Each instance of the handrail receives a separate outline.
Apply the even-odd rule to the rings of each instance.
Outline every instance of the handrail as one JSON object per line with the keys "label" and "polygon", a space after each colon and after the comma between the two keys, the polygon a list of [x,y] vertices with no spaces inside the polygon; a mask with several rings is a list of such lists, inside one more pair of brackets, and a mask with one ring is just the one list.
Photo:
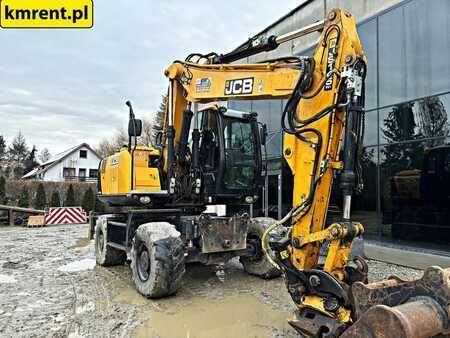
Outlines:
{"label": "handrail", "polygon": [[25,208],[16,206],[2,205],[0,203],[0,210],[6,210],[20,212],[38,214],[43,214],[46,212],[43,210],[33,209],[29,208]]}

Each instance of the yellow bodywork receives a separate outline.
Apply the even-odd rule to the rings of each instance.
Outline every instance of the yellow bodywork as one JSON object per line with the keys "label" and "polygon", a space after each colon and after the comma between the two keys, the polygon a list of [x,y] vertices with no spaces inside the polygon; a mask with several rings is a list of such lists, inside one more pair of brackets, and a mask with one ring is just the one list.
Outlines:
{"label": "yellow bodywork", "polygon": [[324,298],[317,296],[305,296],[302,298],[302,302],[300,306],[303,306],[315,309],[326,315],[330,317],[334,317],[342,323],[351,323],[351,311],[347,309],[340,307],[336,314],[326,310],[324,306]]}
{"label": "yellow bodywork", "polygon": [[[131,155],[127,147],[123,147],[120,151],[104,159],[102,162],[100,170],[102,193],[104,195],[124,195],[130,193],[131,189]],[[143,190],[152,191],[161,190],[161,185],[159,172],[156,161],[159,159],[159,150],[154,148],[138,146],[134,152],[134,181],[133,190]]]}
{"label": "yellow bodywork", "polygon": [[[292,245],[289,250],[283,253],[284,257],[290,257],[291,263],[299,270],[310,269],[318,264],[320,248],[325,239],[330,241],[328,256],[326,260],[324,270],[340,280],[344,280],[344,272],[352,246],[351,241],[345,241],[346,231],[337,224],[324,231],[333,178],[333,172],[343,167],[338,157],[345,121],[345,112],[336,110],[312,123],[307,127],[321,131],[323,146],[319,155],[322,163],[313,174],[315,151],[311,146],[316,140],[316,134],[305,132],[304,136],[314,141],[309,143],[304,142],[294,135],[285,134],[283,154],[294,176],[293,199],[293,206],[301,205],[309,194],[312,177],[322,177],[315,190],[314,198],[309,209],[293,217],[294,224],[291,233],[291,241],[302,245]],[[193,103],[206,103],[231,100],[287,99],[291,96],[302,73],[298,64],[281,59],[265,63],[255,64],[223,64],[176,62],[169,66],[165,73],[171,83],[168,102],[165,115],[164,130],[167,131],[170,120],[175,131],[174,142],[175,154],[179,144],[184,110]],[[297,108],[297,117],[303,120],[313,117],[320,111],[337,103],[341,74],[346,68],[354,65],[357,59],[366,61],[356,30],[354,16],[340,10],[334,10],[324,25],[321,39],[313,56],[315,64],[311,88],[303,94],[311,98],[302,99]],[[102,167],[102,189],[104,194],[127,194],[130,188],[130,155],[127,148],[123,148],[119,153],[109,157]],[[156,149],[138,147],[135,166],[135,190],[160,190],[160,179],[157,168],[149,168],[147,160],[149,154],[159,155]],[[337,313],[331,313],[324,310],[322,297],[305,295],[298,307],[312,307],[344,323],[350,322],[350,309],[343,308]],[[253,85],[252,90],[238,95],[227,94],[227,82],[251,77]],[[163,170],[168,171],[167,147],[165,147],[163,157],[164,163]],[[354,222],[359,234],[363,232],[362,225]],[[330,51],[334,56],[334,60],[330,63]],[[327,90],[322,86],[327,79]],[[206,82],[208,86],[198,86]]]}

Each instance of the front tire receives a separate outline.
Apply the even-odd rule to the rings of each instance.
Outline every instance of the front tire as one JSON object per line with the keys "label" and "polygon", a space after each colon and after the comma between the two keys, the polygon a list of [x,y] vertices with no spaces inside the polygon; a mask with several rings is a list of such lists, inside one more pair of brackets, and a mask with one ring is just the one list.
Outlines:
{"label": "front tire", "polygon": [[140,225],[137,230],[133,242],[131,252],[131,260],[132,278],[138,291],[147,298],[158,298],[167,296],[176,293],[181,286],[181,281],[185,271],[184,246],[179,233],[172,224],[165,222],[153,222]]}
{"label": "front tire", "polygon": [[[261,239],[265,231],[277,221],[273,219],[265,217],[259,217],[251,219],[249,229],[247,235],[247,240],[250,240],[260,246],[256,248],[257,255],[252,257],[245,256],[240,258],[240,261],[247,273],[253,275],[266,279],[270,279],[275,278],[281,275],[281,271],[272,265],[262,250],[261,243]],[[282,234],[279,228],[274,230],[273,234]]]}
{"label": "front tire", "polygon": [[95,228],[95,251],[96,261],[98,265],[104,266],[108,266],[121,265],[125,263],[127,257],[125,252],[112,247],[107,244],[108,234],[108,227],[107,225],[108,219],[113,218],[113,215],[103,215],[98,217]]}

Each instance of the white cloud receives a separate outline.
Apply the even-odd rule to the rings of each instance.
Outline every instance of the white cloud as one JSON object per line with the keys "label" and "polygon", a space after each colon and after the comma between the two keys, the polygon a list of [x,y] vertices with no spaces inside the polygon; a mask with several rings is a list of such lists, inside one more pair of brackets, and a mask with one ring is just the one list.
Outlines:
{"label": "white cloud", "polygon": [[15,94],[19,96],[28,96],[32,95],[32,92],[25,89],[19,88],[10,88],[9,91],[11,94]]}

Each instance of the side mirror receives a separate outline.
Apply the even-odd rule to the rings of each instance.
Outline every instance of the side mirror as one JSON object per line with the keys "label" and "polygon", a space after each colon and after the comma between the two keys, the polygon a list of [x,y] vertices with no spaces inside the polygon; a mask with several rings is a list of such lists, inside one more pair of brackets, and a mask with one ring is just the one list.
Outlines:
{"label": "side mirror", "polygon": [[129,116],[128,133],[129,137],[136,137],[141,136],[142,132],[142,121],[138,119],[135,119],[135,117],[132,105],[130,101],[126,101],[126,104],[129,108]]}
{"label": "side mirror", "polygon": [[261,145],[266,145],[267,133],[267,128],[266,124],[262,124],[260,130],[260,139]]}
{"label": "side mirror", "polygon": [[131,119],[129,120],[128,129],[128,135],[131,137],[137,137],[141,136],[142,132],[142,121],[139,119]]}

